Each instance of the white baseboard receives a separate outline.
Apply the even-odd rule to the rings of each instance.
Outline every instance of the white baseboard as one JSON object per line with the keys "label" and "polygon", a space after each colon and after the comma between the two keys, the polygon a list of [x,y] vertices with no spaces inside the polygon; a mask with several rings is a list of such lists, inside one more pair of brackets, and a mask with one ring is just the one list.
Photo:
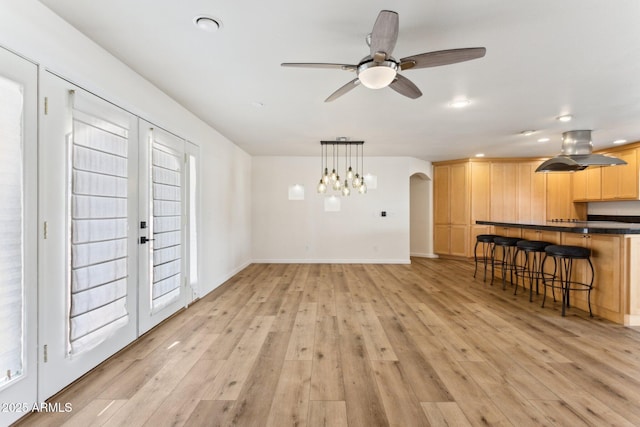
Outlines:
{"label": "white baseboard", "polygon": [[439,258],[440,257],[436,254],[432,253],[411,253],[410,256],[414,257],[429,258],[434,258],[432,259]]}
{"label": "white baseboard", "polygon": [[256,259],[252,262],[258,264],[268,263],[281,264],[279,263],[300,264],[410,264],[410,259]]}
{"label": "white baseboard", "polygon": [[202,298],[230,279],[241,271],[253,263],[251,260],[247,260],[232,270],[217,278],[213,280],[214,286],[209,289],[201,289],[202,293],[201,295],[198,295],[198,298]]}

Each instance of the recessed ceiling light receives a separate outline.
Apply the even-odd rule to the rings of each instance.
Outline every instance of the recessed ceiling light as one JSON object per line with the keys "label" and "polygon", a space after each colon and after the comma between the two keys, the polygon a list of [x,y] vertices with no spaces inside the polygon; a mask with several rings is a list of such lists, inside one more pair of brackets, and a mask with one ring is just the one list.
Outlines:
{"label": "recessed ceiling light", "polygon": [[455,108],[463,108],[469,105],[470,105],[471,101],[467,99],[460,99],[452,101],[449,104],[450,107]]}
{"label": "recessed ceiling light", "polygon": [[475,154],[475,157],[483,157],[486,155],[483,153],[479,153]]}
{"label": "recessed ceiling light", "polygon": [[623,144],[627,142],[627,140],[623,139],[619,139],[614,141],[613,140],[613,144]]}
{"label": "recessed ceiling light", "polygon": [[549,138],[545,138],[547,137],[538,139],[538,142],[544,143],[542,142],[547,142],[551,139]]}
{"label": "recessed ceiling light", "polygon": [[535,134],[535,130],[523,130],[525,131],[521,131],[520,134],[525,136],[529,136],[533,134],[534,132]]}
{"label": "recessed ceiling light", "polygon": [[571,117],[573,116],[568,114],[566,115],[562,115],[556,118],[558,121],[565,122],[571,121],[573,117]]}
{"label": "recessed ceiling light", "polygon": [[193,20],[194,24],[200,29],[204,31],[211,32],[216,32],[221,26],[221,21],[212,17],[203,15],[201,16],[196,16]]}

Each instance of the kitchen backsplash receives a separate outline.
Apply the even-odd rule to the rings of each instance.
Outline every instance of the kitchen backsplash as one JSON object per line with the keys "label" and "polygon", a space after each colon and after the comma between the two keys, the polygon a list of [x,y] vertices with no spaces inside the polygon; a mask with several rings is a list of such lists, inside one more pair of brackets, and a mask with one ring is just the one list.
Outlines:
{"label": "kitchen backsplash", "polygon": [[640,215],[640,201],[621,201],[619,202],[592,202],[588,203],[588,215],[605,215],[628,216],[636,216]]}

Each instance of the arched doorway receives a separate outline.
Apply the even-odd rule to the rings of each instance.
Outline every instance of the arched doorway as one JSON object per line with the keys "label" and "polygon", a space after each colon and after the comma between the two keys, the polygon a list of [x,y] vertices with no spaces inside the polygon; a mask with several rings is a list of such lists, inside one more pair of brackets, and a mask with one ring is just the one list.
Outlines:
{"label": "arched doorway", "polygon": [[433,182],[425,173],[416,173],[410,176],[410,256],[434,258],[437,257],[433,252]]}

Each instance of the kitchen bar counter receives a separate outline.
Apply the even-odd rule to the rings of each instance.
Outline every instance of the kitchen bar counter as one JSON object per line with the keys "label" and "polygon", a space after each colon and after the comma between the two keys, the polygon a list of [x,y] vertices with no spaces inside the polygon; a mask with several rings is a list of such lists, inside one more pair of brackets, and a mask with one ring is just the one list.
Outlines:
{"label": "kitchen bar counter", "polygon": [[[594,283],[591,300],[594,314],[598,317],[629,326],[640,326],[640,223],[631,223],[611,221],[569,221],[523,222],[478,221],[476,226],[485,230],[477,230],[482,233],[490,233],[529,240],[543,240],[555,244],[589,247],[595,272]],[[572,293],[572,306],[587,311],[586,292]],[[579,263],[574,266],[575,279],[579,281],[588,279],[587,269]]]}
{"label": "kitchen bar counter", "polygon": [[640,224],[608,221],[561,221],[529,222],[525,223],[517,222],[512,223],[491,221],[484,221],[478,220],[475,224],[482,225],[488,225],[498,227],[508,227],[546,231],[575,233],[588,234],[613,234],[617,235],[636,234],[640,234]]}

